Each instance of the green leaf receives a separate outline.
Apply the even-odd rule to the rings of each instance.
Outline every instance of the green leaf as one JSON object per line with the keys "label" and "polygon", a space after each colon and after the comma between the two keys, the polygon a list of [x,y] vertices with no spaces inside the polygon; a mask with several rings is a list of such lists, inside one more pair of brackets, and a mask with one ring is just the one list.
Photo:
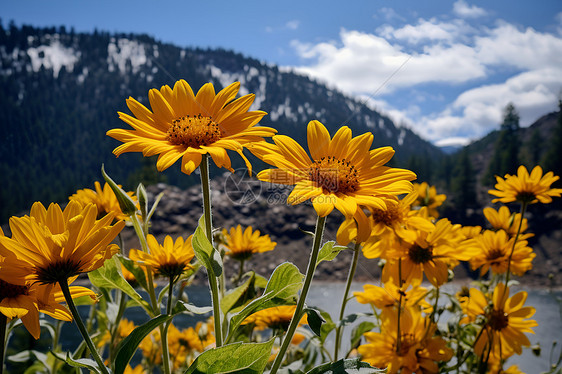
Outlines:
{"label": "green leaf", "polygon": [[359,344],[361,338],[363,334],[367,332],[372,330],[376,325],[375,323],[367,321],[364,321],[352,329],[351,336],[351,346],[352,348],[356,348]]}
{"label": "green leaf", "polygon": [[137,209],[135,203],[129,195],[107,175],[104,169],[104,165],[102,164],[101,172],[105,180],[109,185],[115,194],[120,206],[121,210],[125,215],[130,216],[137,213]]}
{"label": "green leaf", "polygon": [[348,247],[336,245],[334,241],[327,241],[322,247],[319,252],[316,264],[317,265],[323,261],[331,261],[343,250],[349,249]]}
{"label": "green leaf", "polygon": [[326,322],[322,324],[320,332],[320,336],[319,336],[322,343],[324,343],[329,334],[336,328],[336,324],[333,321],[329,313],[325,311],[321,311],[320,313],[323,318]]}
{"label": "green leaf", "polygon": [[208,350],[201,354],[197,358],[184,374],[230,373],[249,374],[259,374],[263,373],[269,359],[274,339],[264,343],[235,343]]}
{"label": "green leaf", "polygon": [[138,284],[146,290],[148,290],[148,285],[145,272],[143,270],[140,266],[136,265],[134,261],[121,255],[116,255],[116,256],[126,269],[133,274]]}
{"label": "green leaf", "polygon": [[233,336],[233,332],[236,330],[243,320],[253,313],[268,308],[283,305],[290,305],[296,303],[297,295],[302,286],[304,276],[299,271],[297,267],[291,263],[287,262],[278,266],[271,275],[263,295],[249,303],[246,307],[232,317],[230,321],[229,333],[227,340]]}
{"label": "green leaf", "polygon": [[123,374],[129,362],[143,339],[152,331],[157,327],[173,318],[173,315],[161,315],[152,319],[140,326],[134,329],[132,333],[127,336],[119,345],[117,354],[115,360],[115,374]]}
{"label": "green leaf", "polygon": [[64,354],[56,352],[51,352],[54,356],[60,360],[65,362],[71,366],[77,368],[85,368],[97,374],[102,374],[101,370],[95,361],[91,359],[82,358],[78,359],[73,359],[67,351],[66,356]]}
{"label": "green leaf", "polygon": [[307,314],[307,318],[308,324],[311,329],[317,336],[321,336],[321,328],[324,323],[326,323],[326,320],[322,317],[321,312],[315,309],[311,308],[305,308],[304,310]]}
{"label": "green leaf", "polygon": [[307,372],[307,374],[343,374],[347,373],[360,374],[385,373],[385,369],[380,369],[374,368],[367,363],[363,362],[358,359],[342,359],[332,363],[328,363],[320,365]]}
{"label": "green leaf", "polygon": [[199,221],[199,225],[196,229],[192,239],[192,245],[194,249],[195,255],[197,258],[210,273],[213,276],[217,277],[221,275],[223,266],[221,257],[219,252],[214,249],[211,243],[208,239],[203,228],[204,226],[204,216]]}
{"label": "green leaf", "polygon": [[[230,311],[236,306],[242,305],[248,302],[247,298],[251,298],[255,296],[255,290],[253,290],[255,279],[255,273],[251,271],[251,275],[244,283],[228,293],[222,298],[220,303],[222,312],[225,315]],[[253,295],[248,295],[250,290]]]}
{"label": "green leaf", "polygon": [[179,300],[177,304],[174,308],[173,310],[173,314],[185,313],[186,312],[192,314],[205,314],[213,311],[213,308],[211,306],[205,307],[198,307],[192,304],[190,304],[182,300]]}
{"label": "green leaf", "polygon": [[371,313],[353,313],[355,314],[350,314],[348,315],[338,323],[338,326],[344,326],[352,323],[356,321],[357,318],[366,316],[370,316],[374,315]]}
{"label": "green leaf", "polygon": [[134,289],[123,277],[119,262],[115,256],[105,261],[104,265],[98,269],[87,273],[92,284],[98,288],[119,289],[126,294],[140,306],[144,308],[151,317],[153,315],[152,311],[148,303],[142,299],[142,298]]}

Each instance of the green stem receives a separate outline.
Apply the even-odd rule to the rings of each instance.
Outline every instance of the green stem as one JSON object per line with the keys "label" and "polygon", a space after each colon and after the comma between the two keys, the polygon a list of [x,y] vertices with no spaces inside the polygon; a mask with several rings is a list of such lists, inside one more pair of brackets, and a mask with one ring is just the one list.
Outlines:
{"label": "green stem", "polygon": [[115,350],[117,347],[118,330],[120,322],[123,316],[125,309],[127,300],[124,292],[120,290],[116,290],[117,295],[119,300],[118,305],[118,311],[113,328],[111,332],[111,337],[109,349],[109,359],[111,364],[114,359],[115,354],[116,354]]}
{"label": "green stem", "polygon": [[399,295],[400,293],[397,311],[397,327],[396,348],[396,352],[399,353],[401,349],[401,328],[400,323],[401,311],[402,295],[403,293],[401,289],[403,283],[402,279],[401,258],[399,258],[398,266],[399,274],[399,286],[400,290]]}
{"label": "green stem", "polygon": [[[170,358],[168,346],[168,331],[171,321],[166,322],[164,327],[161,331],[162,339],[162,344],[164,368],[164,373],[167,374],[171,373],[170,364]],[[168,300],[167,301],[166,314],[171,316],[172,312],[173,289],[174,281],[174,276],[170,276],[169,279]]]}
{"label": "green stem", "polygon": [[79,314],[77,309],[73,301],[68,284],[67,278],[64,278],[58,281],[64,296],[68,307],[85,342],[90,351],[91,355],[97,363],[100,370],[103,374],[109,374],[109,372],[93,343]]}
{"label": "green stem", "polygon": [[[159,308],[154,287],[154,281],[152,268],[149,265],[146,269],[148,292],[150,299],[152,307],[152,315],[149,317],[154,317],[160,313],[160,308]],[[143,228],[140,223],[135,213],[130,216],[134,229],[139,239],[141,245],[142,251],[146,253],[150,253],[147,243],[147,238],[146,240],[147,232]]]}
{"label": "green stem", "polygon": [[8,324],[7,318],[4,314],[0,313],[0,374],[4,373],[4,362],[5,352],[7,344],[7,322]]}
{"label": "green stem", "polygon": [[[209,163],[208,154],[203,154],[200,166],[200,171],[202,191],[203,201],[203,211],[207,238],[213,246],[212,225],[212,220],[210,192]],[[209,283],[211,291],[214,321],[216,347],[220,347],[223,343],[221,323],[220,298],[220,290],[217,282],[217,278],[212,269],[207,269]],[[224,278],[224,271],[220,276]],[[225,283],[221,278],[221,284]]]}
{"label": "green stem", "polygon": [[523,221],[526,210],[528,203],[526,202],[522,202],[521,204],[520,217],[520,221],[518,227],[517,233],[514,239],[513,245],[508,259],[508,265],[506,273],[506,277],[505,286],[508,287],[508,281],[509,283],[511,262],[514,251],[518,238],[520,234]]}
{"label": "green stem", "polygon": [[304,307],[306,298],[315,272],[318,255],[321,243],[326,220],[326,217],[319,217],[317,219],[313,244],[302,290],[294,314],[287,331],[284,337],[279,351],[275,359],[271,369],[270,374],[275,374],[281,366],[284,356],[287,350],[302,316],[302,312]]}
{"label": "green stem", "polygon": [[234,280],[233,282],[235,286],[238,286],[241,279],[243,275],[245,259],[244,261],[243,259],[239,261],[240,266],[239,267],[239,271],[237,276]]}
{"label": "green stem", "polygon": [[359,257],[360,251],[360,243],[356,243],[354,249],[354,253],[353,257],[348,274],[345,291],[343,297],[340,310],[339,319],[340,323],[336,329],[335,342],[334,356],[334,360],[337,361],[338,359],[338,352],[340,347],[341,341],[341,336],[343,332],[343,326],[340,324],[344,317],[346,305],[348,301],[348,297],[349,293],[356,269]]}

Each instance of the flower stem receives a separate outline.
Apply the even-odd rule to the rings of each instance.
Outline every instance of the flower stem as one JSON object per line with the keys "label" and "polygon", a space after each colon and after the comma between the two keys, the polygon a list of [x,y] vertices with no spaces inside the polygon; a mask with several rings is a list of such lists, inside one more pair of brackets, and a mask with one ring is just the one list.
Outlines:
{"label": "flower stem", "polygon": [[2,374],[4,370],[4,362],[5,352],[7,340],[7,322],[8,324],[7,318],[4,314],[0,313],[0,374]]}
{"label": "flower stem", "polygon": [[326,220],[326,217],[319,217],[317,219],[313,244],[302,290],[293,316],[287,331],[284,337],[279,351],[275,359],[271,369],[270,374],[275,374],[280,367],[284,356],[292,339],[301,318],[307,294],[311,285],[314,274],[316,268],[316,264],[321,243]]}
{"label": "flower stem", "polygon": [[[200,164],[200,171],[203,201],[203,210],[205,225],[205,229],[208,241],[213,245],[212,226],[212,217],[211,208],[210,189],[209,166],[208,154],[203,154],[201,163]],[[220,291],[217,279],[212,269],[207,269],[209,283],[211,291],[214,321],[216,347],[220,347],[223,343],[221,323],[220,298]],[[224,271],[220,276],[224,278]],[[225,284],[221,277],[221,284]]]}
{"label": "flower stem", "polygon": [[400,257],[398,261],[399,279],[399,283],[400,293],[397,311],[397,327],[396,348],[396,352],[399,353],[401,349],[401,334],[400,319],[401,315],[402,299],[402,291],[401,289],[403,284],[402,279],[402,274],[401,259]]}
{"label": "flower stem", "polygon": [[[162,339],[162,345],[164,368],[164,373],[168,374],[171,373],[170,366],[170,358],[168,346],[168,331],[171,321],[167,321],[161,333]],[[170,276],[169,279],[168,300],[167,301],[166,313],[168,316],[172,314],[173,284],[174,286],[174,276]]]}
{"label": "flower stem", "polygon": [[233,283],[235,286],[238,286],[241,279],[243,275],[244,270],[244,266],[245,260],[244,261],[243,259],[239,261],[239,271],[237,276],[234,280]]}
{"label": "flower stem", "polygon": [[68,307],[85,342],[89,350],[91,355],[97,363],[100,370],[103,374],[109,374],[109,372],[93,343],[79,314],[77,309],[73,301],[68,284],[68,280],[64,278],[58,281],[64,296]]}
{"label": "flower stem", "polygon": [[336,329],[335,343],[334,356],[334,360],[337,361],[338,359],[338,353],[340,346],[341,340],[341,336],[343,332],[343,326],[341,325],[345,312],[346,305],[348,301],[348,297],[349,293],[356,269],[359,257],[360,251],[360,243],[356,243],[354,249],[354,253],[353,257],[348,274],[345,291],[343,297],[340,310],[339,318],[340,324]]}
{"label": "flower stem", "polygon": [[514,251],[518,238],[520,234],[523,221],[526,210],[528,203],[526,202],[522,202],[521,205],[520,216],[520,220],[517,231],[510,254],[508,258],[508,264],[506,274],[505,286],[508,287],[508,281],[509,283],[511,262]]}

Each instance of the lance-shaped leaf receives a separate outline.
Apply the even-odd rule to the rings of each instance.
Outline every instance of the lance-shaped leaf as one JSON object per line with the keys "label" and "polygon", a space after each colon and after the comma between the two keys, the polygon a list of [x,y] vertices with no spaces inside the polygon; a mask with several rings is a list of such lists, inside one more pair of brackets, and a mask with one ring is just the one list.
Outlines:
{"label": "lance-shaped leaf", "polygon": [[115,360],[115,374],[123,374],[129,362],[143,339],[152,331],[157,327],[173,318],[173,315],[161,315],[150,320],[142,325],[135,328],[132,333],[127,336],[120,344],[118,350]]}
{"label": "lance-shaped leaf", "polygon": [[322,247],[319,252],[316,264],[317,265],[323,261],[330,261],[334,260],[337,255],[343,250],[349,249],[344,246],[335,245],[337,244],[333,241],[327,241]]}
{"label": "lance-shaped leaf", "polygon": [[177,304],[174,308],[173,310],[173,314],[185,313],[194,314],[206,314],[210,312],[214,309],[210,306],[204,307],[198,307],[192,304],[190,304],[182,300],[179,300]]}
{"label": "lance-shaped leaf", "polygon": [[135,203],[132,198],[107,175],[104,169],[103,163],[101,169],[102,175],[113,191],[119,203],[122,212],[126,215],[130,216],[137,213],[137,208]]}
{"label": "lance-shaped leaf", "polygon": [[315,309],[311,308],[305,308],[303,311],[307,313],[307,320],[308,324],[311,329],[317,336],[321,336],[321,331],[322,325],[326,323],[327,321],[322,317],[321,312]]}
{"label": "lance-shaped leaf", "polygon": [[253,313],[268,308],[283,305],[290,305],[296,303],[297,295],[302,286],[304,276],[300,273],[298,269],[294,264],[286,262],[278,266],[271,275],[263,295],[249,303],[246,307],[232,317],[230,321],[229,335],[227,340],[233,336],[233,332],[237,329],[243,320]]}
{"label": "lance-shaped leaf", "polygon": [[256,296],[255,288],[255,273],[252,271],[250,276],[244,283],[228,293],[221,299],[221,310],[225,315],[232,310],[237,310],[234,308],[239,308],[249,302],[249,300]]}
{"label": "lance-shaped leaf", "polygon": [[208,350],[201,354],[197,358],[184,374],[231,373],[258,374],[263,373],[269,359],[274,339],[264,343],[235,343]]}
{"label": "lance-shaped leaf", "polygon": [[222,259],[218,251],[214,249],[211,243],[208,239],[203,228],[204,226],[204,217],[201,217],[199,221],[199,225],[196,229],[192,239],[192,245],[194,249],[195,255],[211,275],[217,277],[222,274]]}
{"label": "lance-shaped leaf", "polygon": [[115,257],[106,260],[103,266],[95,270],[88,273],[88,277],[93,285],[99,288],[119,289],[129,296],[135,302],[146,310],[148,314],[152,316],[152,311],[148,303],[142,299],[142,298],[128,282],[124,278],[121,272],[120,263]]}
{"label": "lance-shaped leaf", "polygon": [[367,332],[372,330],[376,325],[375,323],[368,321],[364,321],[352,329],[351,336],[351,345],[352,349],[357,347],[359,345],[361,337],[363,336],[363,334]]}
{"label": "lance-shaped leaf", "polygon": [[94,360],[85,358],[73,359],[67,351],[66,356],[64,354],[56,352],[51,352],[56,358],[67,363],[69,365],[76,368],[85,368],[96,374],[100,374],[102,373],[97,364]]}

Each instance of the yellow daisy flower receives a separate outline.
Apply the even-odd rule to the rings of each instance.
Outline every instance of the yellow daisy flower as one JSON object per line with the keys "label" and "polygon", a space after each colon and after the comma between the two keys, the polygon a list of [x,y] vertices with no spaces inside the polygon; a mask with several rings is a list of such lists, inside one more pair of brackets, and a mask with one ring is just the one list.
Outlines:
{"label": "yellow daisy flower", "polygon": [[508,207],[502,206],[497,210],[490,207],[485,207],[483,211],[486,218],[494,230],[504,230],[511,238],[516,237],[520,222],[521,224],[521,229],[519,239],[526,239],[534,235],[531,233],[523,234],[528,228],[528,221],[525,217],[521,223],[521,213],[511,213]]}
{"label": "yellow daisy flower", "polygon": [[397,316],[394,312],[384,312],[380,315],[382,320],[380,333],[368,332],[364,334],[367,343],[358,347],[358,351],[364,361],[378,368],[386,368],[387,374],[420,372],[427,373],[439,373],[438,362],[447,362],[453,357],[453,351],[447,347],[444,339],[434,335],[436,327],[418,313],[402,316],[400,323],[400,337],[397,337]]}
{"label": "yellow daisy flower", "polygon": [[400,288],[390,282],[381,287],[368,284],[363,286],[365,292],[354,292],[353,294],[359,303],[364,304],[370,304],[381,310],[389,308],[395,311],[397,310],[399,303],[404,310],[411,308],[418,312],[422,310],[427,313],[431,313],[432,306],[424,299],[428,292],[426,288],[418,286],[414,286],[409,290],[405,287]]}
{"label": "yellow daisy flower", "polygon": [[40,283],[47,284],[59,282],[83,273],[89,272],[102,266],[104,262],[118,252],[118,245],[110,244],[126,224],[120,220],[111,226],[114,216],[110,213],[97,221],[97,208],[93,203],[83,208],[76,201],[70,201],[63,212],[58,204],[51,204],[47,209],[39,202],[34,203],[29,216],[19,217],[11,217],[9,221],[12,238],[0,237],[0,247],[12,252],[20,259],[27,262],[32,279]]}
{"label": "yellow daisy flower", "polygon": [[[76,193],[69,197],[69,200],[73,200],[79,202],[83,208],[90,203],[94,203],[98,210],[98,218],[108,213],[113,213],[116,219],[121,220],[125,220],[130,218],[122,212],[118,201],[114,193],[109,184],[105,183],[102,189],[100,182],[96,181],[94,184],[96,190],[88,189],[82,189],[77,191]],[[126,192],[134,201],[136,199],[133,192]]]}
{"label": "yellow daisy flower", "polygon": [[249,171],[252,167],[242,152],[243,148],[252,142],[259,141],[276,133],[274,128],[255,126],[266,113],[261,111],[248,111],[255,98],[253,93],[234,100],[240,86],[239,82],[233,83],[216,94],[212,83],[206,83],[195,96],[190,85],[184,80],[178,80],[172,89],[166,85],[159,90],[151,89],[148,94],[152,111],[130,96],[126,104],[134,116],[119,112],[119,118],[131,126],[134,130],[112,129],[106,134],[124,143],[116,148],[113,153],[118,156],[126,152],[142,152],[144,156],[152,156],[158,154],[157,169],[162,172],[181,158],[181,171],[189,175],[200,165],[203,154],[210,154],[217,167],[225,167],[232,172],[231,161],[226,150],[236,151],[245,161]]}
{"label": "yellow daisy flower", "polygon": [[414,183],[414,190],[418,192],[418,196],[414,204],[413,203],[414,207],[427,207],[430,216],[434,218],[438,218],[439,214],[437,208],[442,205],[446,198],[446,194],[437,194],[436,188],[435,186],[431,186],[426,182],[422,183]]}
{"label": "yellow daisy flower", "polygon": [[481,355],[491,349],[492,354],[500,359],[506,359],[514,353],[522,354],[521,346],[530,346],[530,342],[525,333],[534,333],[531,328],[538,325],[536,321],[528,319],[535,313],[535,308],[523,306],[527,297],[527,292],[521,291],[510,298],[509,295],[510,289],[500,282],[493,291],[492,299],[490,300],[480,291],[476,289],[470,289],[470,296],[461,299],[461,305],[466,316],[460,323],[473,322],[477,316],[484,316],[486,321],[482,331],[474,345],[475,354]]}
{"label": "yellow daisy flower", "polygon": [[161,246],[153,235],[148,235],[147,242],[150,253],[146,253],[139,251],[136,252],[140,258],[139,263],[144,266],[150,266],[155,270],[156,274],[170,278],[176,277],[180,275],[185,271],[193,268],[190,263],[195,254],[191,243],[192,235],[185,241],[182,237],[178,237],[175,242],[170,236],[166,236]]}
{"label": "yellow daisy flower", "polygon": [[341,127],[332,138],[323,124],[318,121],[311,121],[308,125],[307,134],[310,157],[301,146],[289,137],[281,135],[272,137],[275,144],[262,142],[253,144],[249,149],[265,162],[278,168],[261,171],[258,175],[258,179],[268,182],[295,186],[287,200],[289,204],[295,205],[310,199],[319,217],[325,217],[335,208],[342,212],[346,218],[351,218],[359,211],[361,206],[385,209],[385,201],[389,197],[411,192],[412,188],[411,180],[417,177],[411,171],[383,166],[393,157],[394,149],[387,147],[370,150],[374,135],[368,132],[353,139],[351,129],[346,126]]}
{"label": "yellow daisy flower", "polygon": [[[12,253],[0,246],[0,313],[10,319],[19,318],[32,336],[37,340],[40,336],[39,312],[45,313],[56,319],[67,321],[71,321],[72,317],[69,311],[63,306],[59,304],[65,300],[58,284],[40,284],[29,279],[32,279],[28,263],[19,259]],[[94,292],[85,287],[69,287],[72,298],[77,298],[85,295],[95,298]],[[69,283],[75,280],[71,278]]]}
{"label": "yellow daisy flower", "polygon": [[558,180],[560,176],[555,176],[551,171],[543,175],[543,169],[539,166],[535,166],[530,175],[525,167],[522,165],[518,168],[517,175],[510,175],[506,174],[504,178],[496,176],[497,183],[494,190],[489,190],[488,193],[498,197],[491,202],[497,202],[508,203],[516,201],[523,203],[535,203],[540,201],[542,203],[548,203],[552,202],[552,197],[561,197],[562,189],[555,188],[551,188],[551,184]]}
{"label": "yellow daisy flower", "polygon": [[260,235],[260,231],[258,230],[253,231],[251,226],[247,227],[244,232],[239,224],[236,228],[230,228],[229,232],[225,229],[222,230],[224,241],[223,244],[227,250],[225,254],[237,260],[245,260],[251,257],[255,253],[261,253],[273,250],[277,243],[271,241],[269,235]]}
{"label": "yellow daisy flower", "polygon": [[369,237],[365,242],[362,249],[366,258],[373,258],[384,257],[385,249],[390,247],[395,240],[404,240],[413,241],[416,237],[415,230],[419,230],[429,232],[434,230],[435,226],[428,218],[421,216],[419,210],[412,210],[411,207],[417,197],[417,193],[414,191],[403,198],[392,203],[386,203],[385,209],[374,208],[370,210],[369,222],[371,223],[371,233]]}
{"label": "yellow daisy flower", "polygon": [[412,230],[415,235],[415,239],[409,242],[404,240],[395,243],[387,252],[388,261],[382,271],[382,279],[385,283],[392,279],[398,286],[401,274],[401,281],[407,284],[419,285],[423,278],[423,272],[432,284],[437,287],[448,281],[448,269],[457,265],[459,261],[468,261],[472,254],[469,250],[459,251],[457,247],[462,237],[459,230],[446,219],[441,219],[435,225],[435,229],[431,231]]}
{"label": "yellow daisy flower", "polygon": [[486,230],[480,235],[463,243],[460,247],[460,251],[472,251],[474,254],[470,259],[471,268],[474,270],[480,268],[480,272],[481,276],[487,273],[490,268],[494,274],[502,274],[507,271],[509,258],[512,248],[514,253],[511,258],[510,272],[517,275],[522,275],[532,268],[532,261],[536,256],[532,249],[526,245],[529,243],[525,240],[518,240],[513,249],[513,243],[514,238],[509,238],[506,232],[502,230],[497,232]]}
{"label": "yellow daisy flower", "polygon": [[[247,324],[254,323],[258,330],[262,330],[268,328],[274,329],[287,330],[291,320],[295,312],[296,305],[284,305],[286,306],[281,306],[264,309],[252,314],[245,319],[241,324]],[[304,315],[299,322],[299,326],[308,322],[305,314]]]}

